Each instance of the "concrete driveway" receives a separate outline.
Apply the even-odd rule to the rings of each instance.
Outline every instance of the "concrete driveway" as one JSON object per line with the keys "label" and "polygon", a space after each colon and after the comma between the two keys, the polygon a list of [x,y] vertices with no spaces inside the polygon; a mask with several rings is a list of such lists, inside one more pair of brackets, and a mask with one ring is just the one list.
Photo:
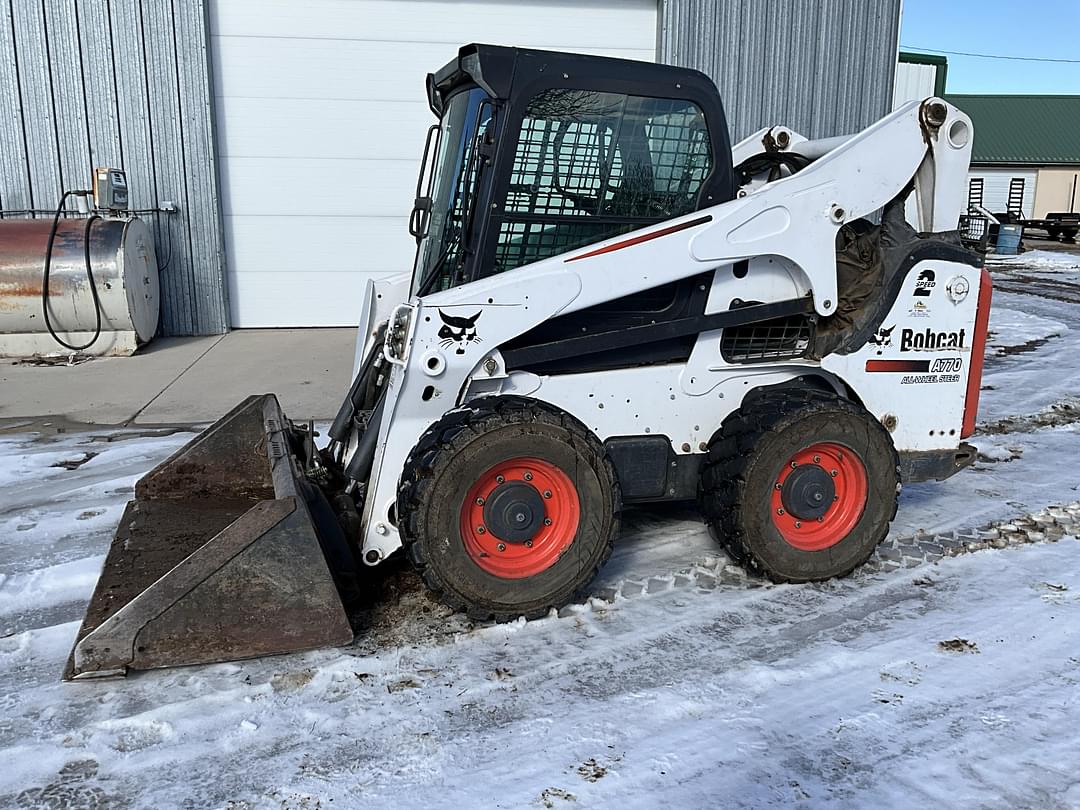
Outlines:
{"label": "concrete driveway", "polygon": [[276,392],[287,415],[296,419],[332,420],[350,382],[356,330],[352,328],[292,329],[238,330],[221,336],[157,339],[132,357],[97,358],[74,365],[39,365],[12,359],[0,359],[0,431],[44,422],[105,425],[186,425],[214,421],[250,393]]}

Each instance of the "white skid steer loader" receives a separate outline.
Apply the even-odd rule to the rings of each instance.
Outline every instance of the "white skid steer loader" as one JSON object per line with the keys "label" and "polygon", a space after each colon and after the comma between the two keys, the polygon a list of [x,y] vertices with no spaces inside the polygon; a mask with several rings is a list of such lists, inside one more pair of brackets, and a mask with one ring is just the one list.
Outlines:
{"label": "white skid steer loader", "polygon": [[991,291],[989,276],[954,233],[963,207],[972,133],[969,117],[938,98],[907,104],[856,135],[812,141],[778,125],[731,146],[718,90],[706,76],[688,69],[588,56],[471,44],[427,82],[428,101],[439,121],[429,131],[410,229],[418,245],[413,273],[369,284],[362,306],[355,379],[321,450],[310,426],[285,419],[273,395],[253,396],[142,479],[122,520],[69,663],[66,678],[119,674],[135,669],[225,660],[350,642],[354,633],[344,606],[356,589],[357,573],[403,552],[446,603],[482,620],[542,616],[583,592],[613,549],[623,503],[697,499],[704,519],[738,562],[777,581],[803,582],[845,575],[864,562],[887,533],[902,482],[946,478],[973,461],[973,449],[961,441],[974,430]]}

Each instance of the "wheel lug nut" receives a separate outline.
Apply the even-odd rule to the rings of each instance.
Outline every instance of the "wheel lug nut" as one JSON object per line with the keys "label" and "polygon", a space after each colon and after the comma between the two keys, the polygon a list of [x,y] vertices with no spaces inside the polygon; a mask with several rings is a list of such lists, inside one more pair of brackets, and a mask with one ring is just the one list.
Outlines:
{"label": "wheel lug nut", "polygon": [[544,525],[548,526],[552,525],[552,520],[549,518],[544,518]]}
{"label": "wheel lug nut", "polygon": [[483,505],[485,501],[484,502],[484,498],[480,497],[477,497],[475,501],[476,505]]}
{"label": "wheel lug nut", "polygon": [[823,517],[818,517],[817,520],[817,522],[822,523],[823,521]]}
{"label": "wheel lug nut", "polygon": [[813,458],[814,463],[819,463],[820,461],[821,460],[819,455],[815,455]]}
{"label": "wheel lug nut", "polygon": [[503,475],[498,475],[497,477],[496,475],[496,480],[498,484],[504,483],[505,479]]}
{"label": "wheel lug nut", "polygon": [[533,478],[533,476],[531,472],[526,472],[524,475],[524,479],[527,481],[531,481]]}
{"label": "wheel lug nut", "polygon": [[528,549],[533,547],[533,542],[532,540],[529,540],[525,541],[525,545]]}
{"label": "wheel lug nut", "polygon": [[549,499],[553,496],[550,490],[545,490],[543,494],[543,498]]}
{"label": "wheel lug nut", "polygon": [[834,469],[830,471],[830,473],[832,477],[836,477],[838,475],[838,471],[835,469]]}
{"label": "wheel lug nut", "polygon": [[785,514],[785,510],[783,508],[779,508],[776,510],[778,515],[781,515]]}
{"label": "wheel lug nut", "polygon": [[797,467],[797,462],[793,461],[790,464],[791,468],[793,469]]}
{"label": "wheel lug nut", "polygon": [[504,543],[499,543],[497,546],[498,551],[503,552],[501,551],[505,551],[506,547]]}
{"label": "wheel lug nut", "polygon": [[482,526],[478,526],[476,530],[478,534],[484,534],[486,531],[485,527],[481,525]]}
{"label": "wheel lug nut", "polygon": [[782,489],[782,485],[780,482],[776,482],[778,483],[775,483],[774,487],[777,491]]}
{"label": "wheel lug nut", "polygon": [[794,525],[795,525],[795,528],[801,528],[802,524],[801,525],[801,521],[796,521]]}
{"label": "wheel lug nut", "polygon": [[833,501],[835,502],[839,500],[839,496],[835,495],[834,494]]}

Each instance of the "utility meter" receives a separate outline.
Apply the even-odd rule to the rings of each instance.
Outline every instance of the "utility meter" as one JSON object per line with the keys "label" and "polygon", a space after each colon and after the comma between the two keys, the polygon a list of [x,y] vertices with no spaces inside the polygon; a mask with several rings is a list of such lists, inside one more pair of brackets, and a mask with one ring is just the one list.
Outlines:
{"label": "utility meter", "polygon": [[128,186],[126,180],[126,173],[122,170],[113,168],[99,167],[94,170],[94,178],[93,189],[95,206],[98,210],[119,211],[127,211],[129,203]]}

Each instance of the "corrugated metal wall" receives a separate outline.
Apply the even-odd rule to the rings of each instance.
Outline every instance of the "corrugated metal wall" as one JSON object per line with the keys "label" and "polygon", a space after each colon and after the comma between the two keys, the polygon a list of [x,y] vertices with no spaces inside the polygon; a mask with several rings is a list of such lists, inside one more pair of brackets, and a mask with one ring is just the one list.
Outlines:
{"label": "corrugated metal wall", "polygon": [[897,64],[895,76],[893,101],[892,108],[895,109],[911,100],[921,100],[934,95],[937,81],[938,65],[905,62]]}
{"label": "corrugated metal wall", "polygon": [[712,77],[720,89],[734,141],[740,139],[765,126],[784,124],[810,138],[824,137],[857,132],[889,111],[897,56],[901,0],[785,0],[779,3],[762,0],[661,0],[660,60],[698,69]]}
{"label": "corrugated metal wall", "polygon": [[[133,208],[156,208],[167,200],[179,204],[178,215],[148,214],[157,229],[159,261],[170,260],[162,276],[162,330],[172,335],[217,333],[228,327],[221,216],[213,138],[212,86],[207,49],[206,0],[0,0],[0,210],[52,209],[64,189],[88,187],[93,165],[114,165],[127,169]],[[718,83],[736,140],[763,126],[783,123],[812,138],[858,131],[888,111],[893,87],[901,0],[787,0],[781,4],[754,0],[660,0],[659,55],[662,61],[702,69]]]}
{"label": "corrugated metal wall", "polygon": [[212,94],[207,50],[206,13],[203,0],[0,0],[0,211],[54,208],[63,190],[90,188],[92,166],[119,166],[127,171],[133,209],[155,209],[168,200],[180,207],[177,215],[145,214],[156,226],[158,263],[168,263],[162,274],[162,332],[172,335],[213,334],[227,328],[222,239],[212,127]]}

